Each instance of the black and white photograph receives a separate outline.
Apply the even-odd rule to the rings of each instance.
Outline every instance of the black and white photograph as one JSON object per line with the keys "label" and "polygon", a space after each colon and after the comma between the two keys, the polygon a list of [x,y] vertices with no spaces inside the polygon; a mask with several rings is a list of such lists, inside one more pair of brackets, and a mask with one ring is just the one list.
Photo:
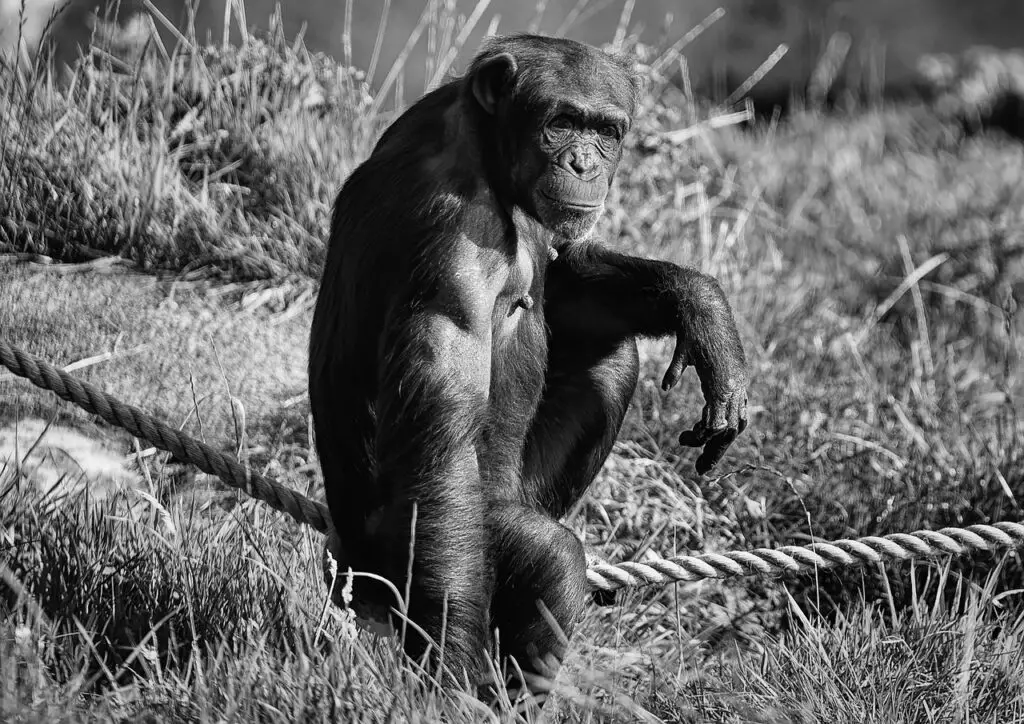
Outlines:
{"label": "black and white photograph", "polygon": [[1024,53],[1023,0],[142,0],[0,0],[0,722],[25,723],[551,722],[673,724],[1024,724]]}

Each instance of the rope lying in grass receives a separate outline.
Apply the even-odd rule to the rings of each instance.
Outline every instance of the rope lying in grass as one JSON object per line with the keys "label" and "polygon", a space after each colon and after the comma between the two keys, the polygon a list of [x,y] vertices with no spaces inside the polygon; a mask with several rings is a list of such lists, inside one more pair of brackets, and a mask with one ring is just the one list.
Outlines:
{"label": "rope lying in grass", "polygon": [[229,485],[239,489],[323,533],[330,528],[330,516],[326,506],[259,474],[245,469],[236,458],[221,453],[207,445],[177,431],[135,407],[126,404],[66,372],[0,339],[0,362],[14,374],[26,378],[38,387],[52,391],[63,399],[99,416],[108,423],[120,427],[210,474],[215,475]]}
{"label": "rope lying in grass", "polygon": [[[808,572],[820,569],[843,568],[887,561],[957,556],[978,550],[989,551],[1024,546],[1024,523],[1002,522],[993,524],[889,535],[813,543],[808,545],[655,559],[644,563],[634,562],[610,563],[589,555],[587,577],[592,589],[611,591],[622,588],[748,576],[767,576]],[[98,389],[0,339],[0,363],[13,373],[116,425],[235,487],[325,534],[332,527],[327,507],[257,473],[248,471],[235,459],[173,429],[132,406],[121,402]]]}
{"label": "rope lying in grass", "polygon": [[808,572],[820,569],[843,568],[894,560],[933,558],[947,555],[959,556],[975,550],[991,551],[1024,545],[1024,524],[1001,521],[992,525],[973,525],[966,528],[945,528],[938,531],[920,530],[910,534],[892,534],[881,537],[872,536],[815,543],[804,546],[786,546],[776,549],[759,549],[657,559],[646,563],[630,562],[611,564],[593,560],[588,567],[587,578],[592,588],[605,590],[652,585],[664,585],[679,581],[686,582],[754,575],[765,576]]}

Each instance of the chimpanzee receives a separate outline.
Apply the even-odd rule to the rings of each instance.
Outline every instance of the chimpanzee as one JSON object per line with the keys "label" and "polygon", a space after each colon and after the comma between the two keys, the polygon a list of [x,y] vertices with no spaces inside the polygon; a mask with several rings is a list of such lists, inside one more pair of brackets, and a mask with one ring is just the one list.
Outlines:
{"label": "chimpanzee", "polygon": [[[587,594],[583,545],[558,519],[585,493],[611,449],[638,381],[637,336],[676,336],[676,349],[662,386],[671,389],[687,365],[696,367],[706,404],[700,421],[679,437],[683,445],[704,447],[695,465],[700,474],[714,466],[746,424],[746,362],[729,304],[716,280],[688,267],[627,256],[586,240],[601,212],[638,102],[639,80],[625,59],[570,40],[521,34],[488,40],[465,74],[421,98],[385,131],[370,156],[345,182],[334,207],[328,254],[312,325],[309,374],[316,442],[334,528],[328,545],[342,567],[378,574],[409,594],[406,652],[416,657],[428,650],[419,628],[436,644],[430,654],[458,679],[481,676],[497,630],[501,655],[513,655],[525,672],[545,671],[542,661],[560,660]],[[372,579],[355,579],[356,612],[396,606],[393,593]]]}

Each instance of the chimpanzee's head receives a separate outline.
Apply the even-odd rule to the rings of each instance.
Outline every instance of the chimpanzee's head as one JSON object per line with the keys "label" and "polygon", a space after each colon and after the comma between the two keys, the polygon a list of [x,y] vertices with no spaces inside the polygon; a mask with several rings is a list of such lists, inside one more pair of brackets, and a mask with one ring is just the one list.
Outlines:
{"label": "chimpanzee's head", "polygon": [[638,100],[639,80],[628,61],[576,41],[529,35],[516,35],[490,40],[475,58],[466,77],[473,101],[482,109],[489,132],[482,135],[483,142],[497,147],[481,149],[497,192],[529,213],[550,230],[572,241],[589,235],[604,207],[605,199],[621,155],[623,139],[631,124]]}

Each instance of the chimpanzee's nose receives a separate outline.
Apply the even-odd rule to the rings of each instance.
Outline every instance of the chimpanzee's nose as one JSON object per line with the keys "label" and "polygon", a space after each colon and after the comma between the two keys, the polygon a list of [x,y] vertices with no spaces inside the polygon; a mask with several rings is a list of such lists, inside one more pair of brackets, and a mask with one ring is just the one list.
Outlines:
{"label": "chimpanzee's nose", "polygon": [[579,176],[584,179],[589,179],[597,167],[597,161],[596,156],[590,148],[574,148],[568,152],[568,162],[571,169]]}

